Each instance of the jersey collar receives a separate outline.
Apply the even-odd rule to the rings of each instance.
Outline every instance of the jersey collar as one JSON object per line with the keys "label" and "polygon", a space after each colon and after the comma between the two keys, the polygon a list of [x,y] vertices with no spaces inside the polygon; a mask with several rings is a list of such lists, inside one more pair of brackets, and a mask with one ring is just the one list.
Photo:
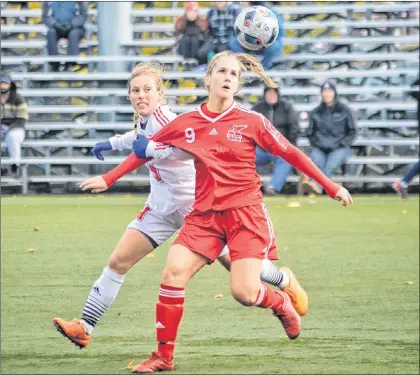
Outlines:
{"label": "jersey collar", "polygon": [[208,116],[203,112],[202,107],[204,104],[200,105],[198,109],[199,114],[205,119],[212,123],[214,123],[216,122],[227,115],[229,113],[236,107],[236,103],[235,100],[229,108],[228,108],[218,116],[214,118],[212,118]]}

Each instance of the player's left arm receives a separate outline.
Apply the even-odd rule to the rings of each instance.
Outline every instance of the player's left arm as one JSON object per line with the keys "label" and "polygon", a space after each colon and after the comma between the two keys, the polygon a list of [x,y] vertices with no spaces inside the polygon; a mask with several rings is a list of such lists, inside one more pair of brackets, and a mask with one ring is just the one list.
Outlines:
{"label": "player's left arm", "polygon": [[335,183],[321,172],[322,171],[301,151],[290,143],[264,116],[261,116],[261,122],[255,125],[255,142],[263,149],[274,155],[279,156],[291,165],[319,183],[325,190],[330,197],[342,201],[344,206],[346,206],[350,203],[353,203],[351,197],[347,190]]}
{"label": "player's left arm", "polygon": [[[179,148],[175,147],[162,143],[153,141],[154,140],[149,140],[145,152],[145,156],[148,158],[158,159],[175,160],[189,160],[194,158],[193,155]],[[133,149],[134,151],[134,144]]]}
{"label": "player's left arm", "polygon": [[148,138],[140,134],[133,143],[133,151],[137,157],[146,158],[176,160],[188,160],[193,158],[193,155],[182,149],[182,145],[188,144],[190,134],[184,129],[185,121],[189,119],[181,115],[172,121],[166,126],[159,131],[152,137]]}

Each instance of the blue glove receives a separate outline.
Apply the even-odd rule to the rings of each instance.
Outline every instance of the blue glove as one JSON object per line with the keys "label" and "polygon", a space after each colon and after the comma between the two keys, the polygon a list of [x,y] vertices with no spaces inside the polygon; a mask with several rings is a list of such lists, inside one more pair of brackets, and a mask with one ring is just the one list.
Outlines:
{"label": "blue glove", "polygon": [[133,151],[138,158],[146,158],[146,149],[148,145],[149,141],[149,140],[146,136],[139,134],[137,136],[135,141],[133,141]]}
{"label": "blue glove", "polygon": [[102,161],[104,160],[104,156],[102,154],[103,151],[108,151],[112,150],[112,148],[111,144],[108,139],[108,141],[103,142],[99,142],[95,144],[94,148],[92,149],[92,153],[97,159]]}

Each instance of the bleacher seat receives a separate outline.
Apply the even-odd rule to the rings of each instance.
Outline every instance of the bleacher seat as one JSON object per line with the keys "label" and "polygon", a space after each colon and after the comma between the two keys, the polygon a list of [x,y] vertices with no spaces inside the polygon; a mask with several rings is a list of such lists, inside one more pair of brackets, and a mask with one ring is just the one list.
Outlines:
{"label": "bleacher seat", "polygon": [[[22,178],[2,177],[2,182],[20,185],[26,194],[31,183],[47,182],[52,184],[75,183],[89,176],[92,166],[119,164],[123,157],[106,157],[105,163],[86,155],[98,137],[132,129],[131,117],[133,110],[128,104],[118,104],[127,93],[125,88],[129,67],[138,62],[160,61],[165,67],[164,79],[171,85],[166,92],[172,109],[178,113],[193,109],[198,105],[179,103],[172,98],[203,97],[207,93],[200,83],[205,74],[185,70],[184,59],[174,53],[173,20],[184,12],[182,5],[165,8],[133,9],[131,14],[133,37],[118,42],[125,52],[122,56],[96,56],[98,41],[89,37],[80,44],[90,56],[45,56],[45,39],[39,39],[47,30],[41,23],[22,24],[22,19],[40,18],[40,9],[2,10],[2,16],[7,22],[1,27],[2,69],[12,70],[12,78],[21,85],[20,91],[29,101],[30,120],[27,126],[28,136],[23,145],[25,156],[22,160]],[[307,113],[318,103],[319,85],[325,78],[336,81],[340,95],[349,101],[349,105],[357,114],[358,138],[354,145],[356,151],[347,163],[357,166],[356,175],[336,176],[336,181],[347,182],[388,184],[396,179],[396,169],[418,160],[419,138],[415,131],[418,125],[414,114],[418,104],[407,95],[413,89],[410,85],[418,74],[419,58],[419,29],[418,18],[410,18],[409,13],[418,11],[418,2],[364,3],[315,4],[283,5],[278,8],[285,20],[284,54],[278,59],[276,68],[267,73],[274,79],[281,82],[281,95],[292,101],[303,120],[300,125],[303,130],[307,127]],[[48,62],[64,62],[71,61],[88,66],[87,72],[47,72]],[[240,99],[247,107],[251,101],[261,97],[262,84],[241,89]],[[122,62],[127,69],[119,72],[100,72],[102,62]],[[89,9],[87,28],[90,34],[98,32],[96,9]],[[130,175],[124,179],[129,182],[148,183],[148,176]],[[103,98],[116,98],[115,104],[99,104]],[[304,148],[308,147],[307,139],[301,138],[298,145]],[[194,82],[190,87],[178,87],[178,82]],[[105,83],[118,83],[120,88],[103,87]],[[25,55],[32,49],[41,51],[35,56]],[[109,114],[108,122],[99,121],[99,116]],[[2,159],[2,164],[8,165],[13,162],[7,157]],[[69,121],[80,116],[84,117],[83,121]],[[199,10],[204,16],[208,9],[204,7]],[[287,180],[296,182],[297,176],[292,176]],[[39,66],[44,66],[44,72],[39,72]],[[63,173],[62,166],[70,168]],[[255,75],[245,74],[247,78]]]}

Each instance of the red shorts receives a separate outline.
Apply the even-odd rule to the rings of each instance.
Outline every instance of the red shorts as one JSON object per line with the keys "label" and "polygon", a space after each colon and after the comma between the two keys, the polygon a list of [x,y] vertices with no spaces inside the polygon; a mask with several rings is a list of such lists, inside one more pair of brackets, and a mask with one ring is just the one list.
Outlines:
{"label": "red shorts", "polygon": [[232,261],[249,258],[277,260],[278,258],[275,240],[275,231],[267,209],[264,204],[260,204],[221,211],[212,211],[200,212],[195,210],[188,215],[185,219],[184,224],[177,238],[175,239],[174,244],[179,244],[193,251],[203,255],[211,261],[216,259],[225,245],[227,244]]}

